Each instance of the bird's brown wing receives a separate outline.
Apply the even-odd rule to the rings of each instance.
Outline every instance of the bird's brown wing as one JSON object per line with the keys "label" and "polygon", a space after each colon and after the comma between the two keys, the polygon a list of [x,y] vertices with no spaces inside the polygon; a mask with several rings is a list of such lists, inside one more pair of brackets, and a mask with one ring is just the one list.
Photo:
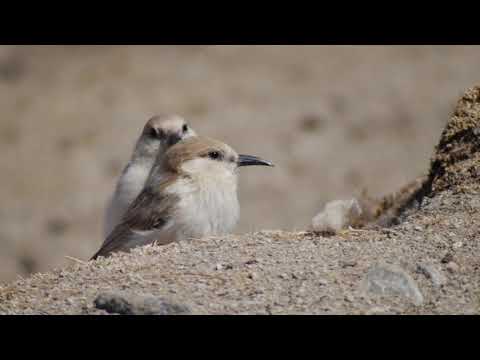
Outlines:
{"label": "bird's brown wing", "polygon": [[115,251],[120,251],[128,248],[127,244],[130,237],[137,231],[148,231],[161,229],[169,219],[173,208],[179,199],[177,195],[167,193],[163,190],[176,179],[165,179],[157,189],[150,187],[144,188],[126,212],[120,224],[116,226],[109,236],[108,236],[100,249],[90,260],[94,260],[99,256],[105,256]]}

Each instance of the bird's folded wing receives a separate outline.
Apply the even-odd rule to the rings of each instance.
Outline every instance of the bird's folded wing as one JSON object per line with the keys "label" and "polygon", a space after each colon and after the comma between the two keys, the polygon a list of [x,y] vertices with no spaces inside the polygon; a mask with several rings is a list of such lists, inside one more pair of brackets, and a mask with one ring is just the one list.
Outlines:
{"label": "bird's folded wing", "polygon": [[178,201],[178,197],[175,195],[152,189],[147,187],[143,189],[139,196],[135,200],[129,208],[123,218],[121,223],[115,227],[111,233],[106,239],[99,251],[93,256],[91,260],[95,259],[99,256],[106,256],[112,252],[130,248],[129,243],[132,237],[158,230],[162,228],[170,218],[173,208]]}

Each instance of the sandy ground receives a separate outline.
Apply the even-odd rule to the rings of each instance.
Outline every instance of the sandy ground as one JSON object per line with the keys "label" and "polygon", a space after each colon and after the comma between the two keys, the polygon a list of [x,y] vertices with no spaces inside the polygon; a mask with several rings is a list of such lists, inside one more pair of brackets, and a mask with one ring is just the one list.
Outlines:
{"label": "sandy ground", "polygon": [[[473,46],[396,46],[392,47],[308,46],[180,46],[146,47],[142,46],[100,47],[2,46],[0,50],[0,166],[2,173],[0,191],[0,281],[9,281],[32,272],[45,271],[72,263],[65,256],[88,259],[102,242],[101,228],[104,205],[145,121],[153,114],[171,112],[183,115],[199,133],[224,140],[239,151],[259,155],[278,165],[273,169],[251,168],[241,173],[240,196],[242,215],[236,234],[270,229],[291,231],[304,229],[326,201],[351,197],[366,187],[372,195],[386,195],[425,172],[434,146],[458,96],[479,80],[478,63],[480,48]],[[304,242],[317,247],[330,240],[317,239]],[[249,244],[250,235],[238,237],[239,244]]]}
{"label": "sandy ground", "polygon": [[397,226],[353,229],[330,236],[307,232],[264,231],[246,234],[179,242],[163,246],[148,246],[86,263],[78,262],[66,268],[30,277],[0,288],[0,314],[104,314],[109,313],[140,314],[355,314],[480,314],[480,246],[478,224],[480,217],[480,136],[480,87],[468,91],[460,101],[442,134],[421,192],[421,206],[408,207],[398,214]]}

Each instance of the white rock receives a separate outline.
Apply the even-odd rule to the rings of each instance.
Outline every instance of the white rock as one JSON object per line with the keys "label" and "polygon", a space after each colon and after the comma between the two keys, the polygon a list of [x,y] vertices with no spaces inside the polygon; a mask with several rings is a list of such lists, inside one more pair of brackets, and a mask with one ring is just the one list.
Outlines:
{"label": "white rock", "polygon": [[314,231],[325,232],[337,232],[353,224],[353,222],[361,216],[362,210],[357,200],[355,198],[350,200],[338,200],[332,201],[326,204],[324,210],[315,216],[312,220],[312,227]]}

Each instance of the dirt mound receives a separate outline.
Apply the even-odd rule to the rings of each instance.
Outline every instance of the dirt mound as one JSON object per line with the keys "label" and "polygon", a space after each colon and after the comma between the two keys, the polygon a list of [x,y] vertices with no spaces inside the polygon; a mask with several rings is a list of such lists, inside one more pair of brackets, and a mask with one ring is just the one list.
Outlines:
{"label": "dirt mound", "polygon": [[479,190],[480,162],[480,87],[473,87],[467,91],[459,101],[450,120],[443,131],[430,165],[428,175],[420,177],[393,194],[387,195],[379,200],[370,198],[367,194],[362,194],[361,200],[365,213],[364,218],[359,227],[371,227],[376,225],[387,226],[398,224],[403,213],[413,207],[419,207],[425,197],[432,197],[448,189],[454,192],[471,192],[475,193]]}
{"label": "dirt mound", "polygon": [[[176,243],[161,247],[151,246],[136,249],[128,254],[115,254],[109,258],[87,263],[77,262],[66,268],[24,279],[0,288],[0,314],[98,314],[117,313],[154,314],[177,313],[210,314],[293,314],[300,313],[373,314],[426,313],[439,314],[480,314],[480,231],[470,224],[480,222],[480,198],[478,194],[479,149],[478,132],[480,117],[480,88],[476,87],[467,91],[460,101],[442,135],[433,157],[428,175],[389,197],[370,203],[375,227],[348,231],[329,237],[309,232],[263,231],[249,234]],[[389,227],[378,227],[381,221],[388,223]]]}
{"label": "dirt mound", "polygon": [[480,159],[480,87],[475,87],[468,90],[465,94],[459,101],[452,117],[443,132],[430,168],[429,177],[425,191],[427,195],[434,195],[447,189],[460,192],[474,192],[478,191],[480,185],[479,181]]}

